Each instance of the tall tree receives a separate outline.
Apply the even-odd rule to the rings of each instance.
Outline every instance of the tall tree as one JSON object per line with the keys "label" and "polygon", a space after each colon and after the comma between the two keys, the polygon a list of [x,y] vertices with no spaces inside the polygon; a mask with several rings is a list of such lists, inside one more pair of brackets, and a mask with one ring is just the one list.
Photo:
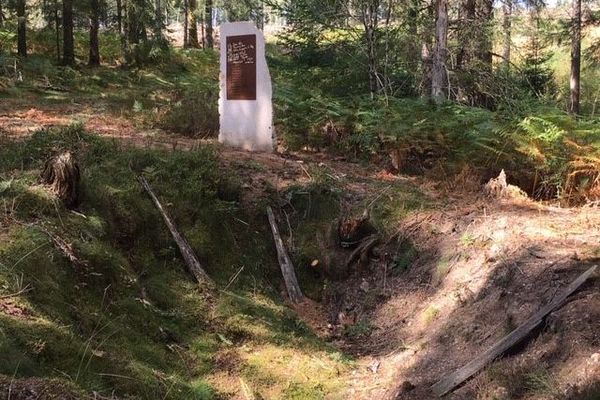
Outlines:
{"label": "tall tree", "polygon": [[184,33],[183,42],[183,47],[188,49],[189,45],[189,4],[188,0],[183,0],[184,17],[183,24],[184,24],[183,29],[183,35]]}
{"label": "tall tree", "polygon": [[155,12],[154,31],[154,40],[158,40],[162,39],[163,30],[164,26],[164,18],[163,13],[162,4],[161,0],[155,0],[154,3]]}
{"label": "tall tree", "polygon": [[365,38],[369,80],[369,89],[372,97],[381,87],[378,77],[378,59],[377,55],[378,31],[380,12],[380,5],[378,0],[372,1],[362,1],[358,4],[359,8],[360,18],[364,28],[364,36]]}
{"label": "tall tree", "polygon": [[213,20],[212,16],[213,6],[213,0],[206,0],[205,9],[206,43],[206,48],[210,49],[214,48],[213,29]]}
{"label": "tall tree", "polygon": [[89,52],[89,66],[99,66],[100,64],[99,40],[98,36],[99,30],[99,23],[100,7],[99,0],[90,0],[89,30],[89,37],[90,41]]}
{"label": "tall tree", "polygon": [[4,21],[5,15],[4,17],[3,9],[3,5],[2,0],[0,0],[0,27],[3,27]]}
{"label": "tall tree", "polygon": [[123,7],[122,0],[116,0],[117,23],[117,25],[119,34],[123,34]]}
{"label": "tall tree", "polygon": [[505,68],[508,69],[510,65],[511,54],[512,38],[512,22],[513,0],[503,0],[503,20],[502,24],[503,34],[503,42],[502,63]]}
{"label": "tall tree", "polygon": [[199,48],[200,46],[198,39],[198,32],[197,9],[197,0],[188,0],[189,7],[188,14],[189,18],[188,27],[188,37],[189,47],[195,48]]}
{"label": "tall tree", "polygon": [[17,11],[18,25],[17,29],[18,39],[18,54],[23,57],[27,57],[27,45],[26,36],[27,26],[26,5],[26,0],[17,0]]}
{"label": "tall tree", "polygon": [[573,114],[579,114],[580,110],[580,83],[581,61],[581,0],[572,0],[571,40],[571,60],[570,83],[570,112]]}
{"label": "tall tree", "polygon": [[61,60],[60,36],[60,29],[61,23],[59,13],[59,7],[58,0],[54,0],[53,7],[54,18],[55,38],[56,58],[58,63],[60,64]]}
{"label": "tall tree", "polygon": [[446,68],[447,52],[448,15],[448,7],[447,0],[436,0],[435,8],[436,12],[435,39],[435,44],[432,59],[432,65],[431,96],[437,103],[441,102],[446,98],[445,89],[447,86],[447,72]]}
{"label": "tall tree", "polygon": [[73,7],[73,0],[63,0],[63,59],[62,61],[63,65],[75,65],[74,44],[74,36],[73,32],[74,28]]}

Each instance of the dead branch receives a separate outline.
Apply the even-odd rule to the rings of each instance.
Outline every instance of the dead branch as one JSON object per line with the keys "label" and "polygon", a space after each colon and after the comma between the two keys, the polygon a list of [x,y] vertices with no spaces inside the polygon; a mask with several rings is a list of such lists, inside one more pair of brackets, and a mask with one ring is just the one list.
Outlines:
{"label": "dead branch", "polygon": [[149,184],[143,176],[139,176],[138,179],[142,186],[149,195],[162,216],[173,238],[177,244],[184,259],[185,263],[189,270],[199,283],[207,283],[213,286],[213,281],[204,270],[191,247],[183,235],[179,233],[178,229],[166,212]]}
{"label": "dead branch", "polygon": [[363,239],[359,245],[353,251],[348,258],[346,262],[347,269],[356,259],[360,259],[362,262],[366,262],[368,258],[368,254],[372,249],[379,241],[379,235],[373,234]]}
{"label": "dead branch", "polygon": [[68,242],[59,236],[51,233],[47,231],[45,231],[50,237],[56,248],[67,258],[68,258],[71,263],[78,267],[87,267],[88,265],[87,261],[82,261],[76,254],[72,244]]}
{"label": "dead branch", "polygon": [[8,299],[11,298],[18,297],[31,291],[33,288],[28,284],[27,286],[17,292],[11,294],[5,295],[0,296],[0,300]]}
{"label": "dead branch", "polygon": [[290,300],[294,303],[299,303],[303,301],[304,297],[298,283],[297,279],[291,259],[290,259],[278,229],[274,214],[270,206],[267,206],[267,213],[277,251],[278,259],[286,287]]}
{"label": "dead branch", "polygon": [[492,347],[469,363],[448,376],[443,378],[431,387],[434,393],[440,397],[449,392],[479,371],[486,365],[518,343],[528,336],[533,329],[540,325],[543,320],[547,315],[563,305],[566,299],[578,289],[596,270],[598,266],[592,266],[574,281],[557,297],[533,315],[516,329],[496,343]]}

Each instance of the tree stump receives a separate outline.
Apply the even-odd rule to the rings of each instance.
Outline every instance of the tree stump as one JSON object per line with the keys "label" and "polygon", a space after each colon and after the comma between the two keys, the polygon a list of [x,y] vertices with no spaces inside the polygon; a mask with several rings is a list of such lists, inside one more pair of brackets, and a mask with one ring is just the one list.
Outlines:
{"label": "tree stump", "polygon": [[79,204],[80,185],[80,168],[74,156],[68,150],[47,160],[41,175],[42,183],[50,186],[51,191],[62,201],[67,208],[71,209],[75,207]]}
{"label": "tree stump", "polygon": [[377,232],[370,221],[370,216],[368,210],[364,210],[361,216],[357,216],[347,215],[341,218],[338,223],[338,236],[341,247],[346,248],[354,248],[366,237]]}

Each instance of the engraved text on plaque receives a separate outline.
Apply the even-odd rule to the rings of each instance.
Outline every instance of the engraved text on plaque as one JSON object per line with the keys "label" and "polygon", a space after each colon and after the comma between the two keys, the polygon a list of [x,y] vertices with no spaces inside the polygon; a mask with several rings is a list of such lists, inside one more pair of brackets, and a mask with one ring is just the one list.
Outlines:
{"label": "engraved text on plaque", "polygon": [[256,100],[256,35],[242,35],[240,36],[228,36],[226,40],[227,62],[226,80],[227,100]]}

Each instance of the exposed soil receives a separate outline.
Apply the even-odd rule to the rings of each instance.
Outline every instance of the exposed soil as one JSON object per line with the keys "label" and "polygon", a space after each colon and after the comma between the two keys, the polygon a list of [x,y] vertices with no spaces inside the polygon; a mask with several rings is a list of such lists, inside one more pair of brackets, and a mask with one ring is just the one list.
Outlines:
{"label": "exposed soil", "polygon": [[[297,311],[317,333],[357,359],[356,367],[347,378],[347,399],[432,399],[430,386],[442,377],[467,363],[517,326],[550,300],[590,265],[600,260],[600,210],[592,207],[562,209],[524,199],[489,200],[478,191],[452,188],[423,179],[390,174],[373,165],[366,166],[319,154],[257,154],[222,147],[221,156],[224,169],[237,171],[244,189],[243,203],[249,204],[265,197],[269,190],[280,191],[294,183],[311,181],[313,169],[321,170],[336,180],[344,180],[345,197],[351,206],[380,195],[373,190],[374,185],[383,182],[392,187],[415,186],[436,204],[430,209],[413,213],[398,226],[398,235],[381,241],[376,253],[388,255],[372,259],[368,266],[345,281],[344,297],[337,304],[306,302]],[[458,399],[518,399],[584,398],[585,394],[598,395],[600,376],[600,279],[596,276],[570,298],[566,304],[548,317],[544,326],[525,343],[475,376],[447,397]],[[200,141],[154,132],[150,134],[137,130],[131,122],[72,107],[19,110],[0,109],[0,131],[12,138],[22,137],[41,127],[66,125],[74,120],[82,120],[89,131],[139,146],[192,150]],[[394,268],[394,257],[404,256],[408,248],[415,253],[407,268]],[[343,334],[345,327],[364,324],[364,332],[352,337]],[[26,313],[5,302],[0,304],[0,312],[12,314]],[[327,316],[333,307],[344,314],[333,327]],[[229,366],[238,354],[228,354],[220,363]]]}

